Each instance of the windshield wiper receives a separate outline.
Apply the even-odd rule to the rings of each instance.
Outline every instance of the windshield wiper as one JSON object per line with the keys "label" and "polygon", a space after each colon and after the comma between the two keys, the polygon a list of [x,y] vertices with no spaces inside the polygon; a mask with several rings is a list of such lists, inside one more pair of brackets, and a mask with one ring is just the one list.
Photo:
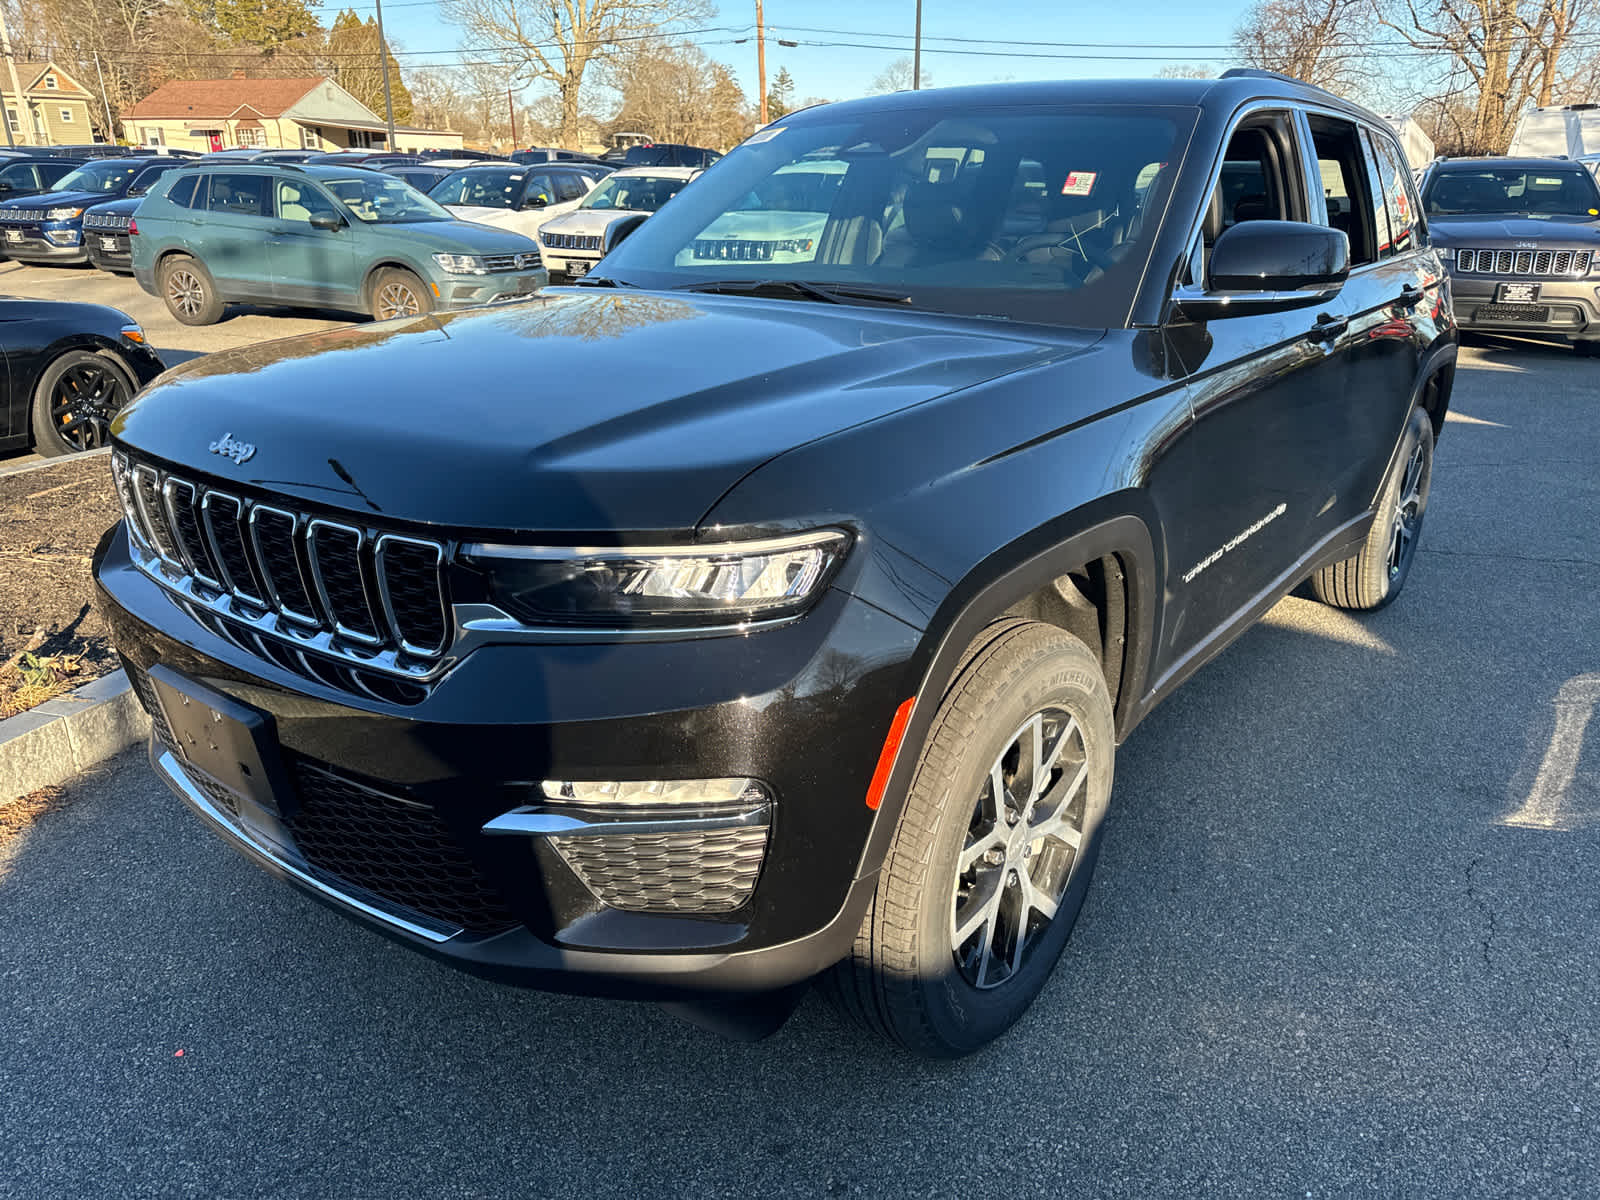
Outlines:
{"label": "windshield wiper", "polygon": [[674,290],[723,294],[765,294],[815,300],[830,303],[847,303],[852,300],[907,305],[914,303],[912,297],[896,289],[884,289],[851,284],[820,283],[785,279],[730,279],[682,285]]}

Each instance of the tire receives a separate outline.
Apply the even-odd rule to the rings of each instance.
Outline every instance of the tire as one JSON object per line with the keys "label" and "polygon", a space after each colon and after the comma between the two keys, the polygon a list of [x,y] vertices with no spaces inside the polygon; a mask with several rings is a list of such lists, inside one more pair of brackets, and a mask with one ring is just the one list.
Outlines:
{"label": "tire", "polygon": [[1434,443],[1432,424],[1421,407],[1413,409],[1389,478],[1381,492],[1373,524],[1361,549],[1351,557],[1318,570],[1311,576],[1312,593],[1324,603],[1348,610],[1375,610],[1393,601],[1404,586],[1414,560],[1430,490]]}
{"label": "tire", "polygon": [[171,315],[183,325],[202,326],[215,324],[222,318],[225,306],[209,273],[197,260],[187,255],[173,255],[163,261],[159,269],[160,293]]}
{"label": "tire", "polygon": [[[1092,874],[1113,773],[1114,737],[1111,703],[1098,659],[1082,642],[1046,624],[1019,621],[988,641],[947,692],[921,750],[909,795],[852,952],[819,982],[840,1008],[863,1025],[923,1055],[946,1058],[972,1053],[1005,1032],[1037,997],[1067,942]],[[1030,788],[1032,746],[1057,763],[1040,789]],[[996,772],[1010,805],[994,805]]]}
{"label": "tire", "polygon": [[386,268],[376,274],[370,286],[371,312],[374,319],[383,320],[416,315],[433,311],[436,305],[431,290],[412,272],[398,268]]}
{"label": "tire", "polygon": [[31,425],[35,449],[42,457],[56,457],[107,445],[111,420],[131,400],[137,389],[130,373],[111,351],[72,350],[48,362],[35,389],[31,407]]}

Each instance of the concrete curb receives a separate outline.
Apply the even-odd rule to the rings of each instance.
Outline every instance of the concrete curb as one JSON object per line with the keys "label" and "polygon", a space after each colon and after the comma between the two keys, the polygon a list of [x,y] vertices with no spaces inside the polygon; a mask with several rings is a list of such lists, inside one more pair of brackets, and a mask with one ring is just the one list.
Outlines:
{"label": "concrete curb", "polygon": [[124,672],[119,670],[25,712],[0,721],[0,807],[41,788],[62,784],[148,737],[149,719],[138,703]]}
{"label": "concrete curb", "polygon": [[73,454],[7,465],[0,462],[0,478],[32,471],[44,470],[49,468],[73,463],[85,458],[109,455],[112,449],[108,446]]}

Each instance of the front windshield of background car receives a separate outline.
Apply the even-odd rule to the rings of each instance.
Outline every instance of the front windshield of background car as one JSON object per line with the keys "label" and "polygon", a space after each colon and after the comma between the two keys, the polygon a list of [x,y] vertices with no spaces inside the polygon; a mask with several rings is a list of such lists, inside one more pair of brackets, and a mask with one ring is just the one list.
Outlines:
{"label": "front windshield of background car", "polygon": [[603,209],[654,212],[680,191],[688,182],[683,178],[647,175],[620,176],[611,174],[589,192],[578,206],[584,209]]}
{"label": "front windshield of background car", "polygon": [[526,171],[519,168],[468,168],[446,177],[428,193],[436,202],[446,205],[479,206],[510,209],[516,207],[522,192]]}
{"label": "front windshield of background car", "polygon": [[452,215],[430,198],[395,176],[369,173],[360,178],[328,179],[319,181],[342,202],[357,219],[370,224],[401,224],[455,219]]}
{"label": "front windshield of background car", "polygon": [[66,192],[70,191],[87,192],[117,192],[126,180],[133,176],[139,169],[137,165],[131,166],[110,159],[85,164],[60,179],[52,190]]}
{"label": "front windshield of background car", "polygon": [[1600,216],[1600,191],[1593,177],[1582,169],[1554,166],[1528,168],[1488,168],[1440,171],[1428,189],[1426,208],[1428,216],[1486,214]]}
{"label": "front windshield of background car", "polygon": [[760,281],[865,289],[933,310],[1101,327],[1125,321],[1176,177],[1178,159],[1197,114],[1188,107],[1046,106],[1024,110],[917,106],[879,110],[853,120],[814,118],[762,130],[728,155],[605,259],[599,274],[648,288],[691,288]]}

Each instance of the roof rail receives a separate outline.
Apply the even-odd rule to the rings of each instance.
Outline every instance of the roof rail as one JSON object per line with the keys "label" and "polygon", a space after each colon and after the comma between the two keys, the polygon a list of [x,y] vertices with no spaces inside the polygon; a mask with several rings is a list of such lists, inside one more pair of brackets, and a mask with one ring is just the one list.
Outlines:
{"label": "roof rail", "polygon": [[1268,79],[1292,84],[1329,95],[1335,94],[1317,85],[1311,84],[1287,73],[1257,68],[1236,67],[1225,70],[1219,78],[1223,79],[1238,78],[1247,78]]}

